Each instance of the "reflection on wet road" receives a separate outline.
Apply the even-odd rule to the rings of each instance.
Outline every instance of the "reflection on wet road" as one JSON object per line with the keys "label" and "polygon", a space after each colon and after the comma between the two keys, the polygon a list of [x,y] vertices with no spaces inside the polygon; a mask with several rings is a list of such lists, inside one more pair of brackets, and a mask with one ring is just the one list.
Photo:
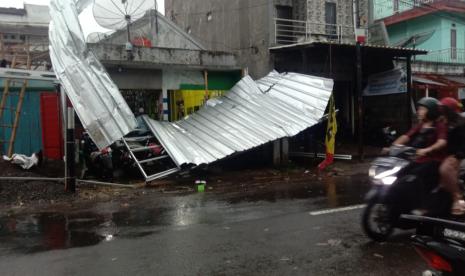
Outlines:
{"label": "reflection on wet road", "polygon": [[140,275],[257,275],[411,275],[420,273],[423,264],[408,243],[408,233],[396,236],[389,244],[373,244],[362,234],[359,224],[359,209],[313,216],[312,211],[362,204],[364,195],[369,188],[365,176],[329,178],[317,183],[289,182],[274,186],[259,185],[234,189],[217,187],[206,193],[187,192],[152,195],[139,198],[133,202],[118,202],[102,203],[85,210],[21,215],[0,217],[0,269],[10,274],[27,274],[53,259],[55,265],[41,275],[53,274],[86,275],[90,272],[96,275],[106,274],[119,275],[135,274]]}
{"label": "reflection on wet road", "polygon": [[16,250],[26,253],[41,251],[94,245],[100,242],[108,242],[117,237],[135,238],[161,231],[163,227],[175,226],[188,226],[194,224],[223,224],[238,221],[248,220],[318,209],[349,205],[359,203],[368,186],[361,176],[351,178],[329,178],[322,184],[298,183],[289,183],[274,190],[253,190],[247,193],[237,192],[210,194],[199,194],[193,193],[180,196],[162,196],[158,198],[141,198],[140,202],[130,206],[112,203],[98,205],[88,210],[68,213],[44,213],[15,216],[0,217],[0,250]]}

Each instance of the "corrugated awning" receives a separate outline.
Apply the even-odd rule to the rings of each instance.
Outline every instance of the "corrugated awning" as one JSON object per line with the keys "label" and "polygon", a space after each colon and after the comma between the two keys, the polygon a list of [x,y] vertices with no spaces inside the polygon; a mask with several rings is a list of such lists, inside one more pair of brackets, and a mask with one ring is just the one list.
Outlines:
{"label": "corrugated awning", "polygon": [[446,85],[429,79],[415,76],[413,76],[412,79],[415,82],[423,84],[432,85],[440,86],[444,86]]}
{"label": "corrugated awning", "polygon": [[412,79],[416,82],[421,84],[425,84],[438,86],[452,88],[456,88],[465,87],[465,78],[456,76],[448,76],[436,74],[416,74]]}
{"label": "corrugated awning", "polygon": [[216,99],[210,99],[202,109],[180,121],[172,123],[156,121],[146,116],[144,119],[150,129],[164,147],[177,166],[208,164],[238,152],[242,152],[281,138],[293,136],[316,124],[323,115],[333,88],[333,80],[294,73],[279,74],[273,71],[266,77],[254,82],[249,76],[245,77],[224,96]]}

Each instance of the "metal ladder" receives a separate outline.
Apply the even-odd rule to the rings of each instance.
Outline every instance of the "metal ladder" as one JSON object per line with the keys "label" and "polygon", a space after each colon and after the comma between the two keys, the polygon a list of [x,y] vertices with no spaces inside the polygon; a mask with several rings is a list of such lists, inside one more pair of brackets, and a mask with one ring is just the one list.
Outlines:
{"label": "metal ladder", "polygon": [[139,141],[140,139],[144,139],[153,138],[153,136],[145,136],[147,137],[124,138],[123,136],[122,140],[139,169],[144,177],[146,182],[150,182],[154,180],[162,178],[177,172],[181,169],[179,167],[175,167],[171,169],[153,174],[149,176],[144,166],[151,162],[163,159],[169,158],[168,154],[163,155],[146,159],[140,160],[136,157],[135,153],[149,151],[156,147],[154,146],[147,146],[131,147],[129,143],[135,141]]}

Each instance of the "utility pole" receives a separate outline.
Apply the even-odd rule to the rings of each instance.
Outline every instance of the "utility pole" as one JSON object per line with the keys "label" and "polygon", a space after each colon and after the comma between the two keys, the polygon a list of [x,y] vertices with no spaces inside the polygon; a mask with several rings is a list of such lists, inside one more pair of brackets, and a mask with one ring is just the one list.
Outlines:
{"label": "utility pole", "polygon": [[358,150],[360,161],[364,160],[363,137],[363,106],[362,83],[362,57],[361,55],[362,47],[359,41],[356,44],[356,90],[358,102],[358,127],[359,125],[358,132]]}
{"label": "utility pole", "polygon": [[65,186],[65,191],[68,192],[74,193],[76,188],[76,181],[75,158],[75,139],[74,134],[75,130],[74,109],[69,103],[68,105],[68,100],[63,88],[59,83],[56,88],[60,92],[62,111],[63,121],[65,132],[64,130],[65,140],[64,138],[65,146]]}
{"label": "utility pole", "polygon": [[412,111],[411,107],[412,99],[412,80],[411,55],[408,55],[406,58],[407,87],[407,114],[408,122],[407,129],[411,128],[412,124]]}

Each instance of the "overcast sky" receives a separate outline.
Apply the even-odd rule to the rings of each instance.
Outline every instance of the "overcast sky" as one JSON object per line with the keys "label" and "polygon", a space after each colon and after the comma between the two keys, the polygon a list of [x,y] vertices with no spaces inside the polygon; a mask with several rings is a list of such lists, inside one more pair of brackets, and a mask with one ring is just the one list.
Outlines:
{"label": "overcast sky", "polygon": [[[81,23],[85,37],[89,34],[93,32],[105,32],[110,31],[99,26],[94,19],[92,14],[92,10],[91,6],[84,10],[80,16]],[[24,3],[43,5],[48,5],[51,0],[0,0],[0,7],[7,7],[22,8]],[[157,0],[158,6],[159,11],[164,14],[164,0]]]}

